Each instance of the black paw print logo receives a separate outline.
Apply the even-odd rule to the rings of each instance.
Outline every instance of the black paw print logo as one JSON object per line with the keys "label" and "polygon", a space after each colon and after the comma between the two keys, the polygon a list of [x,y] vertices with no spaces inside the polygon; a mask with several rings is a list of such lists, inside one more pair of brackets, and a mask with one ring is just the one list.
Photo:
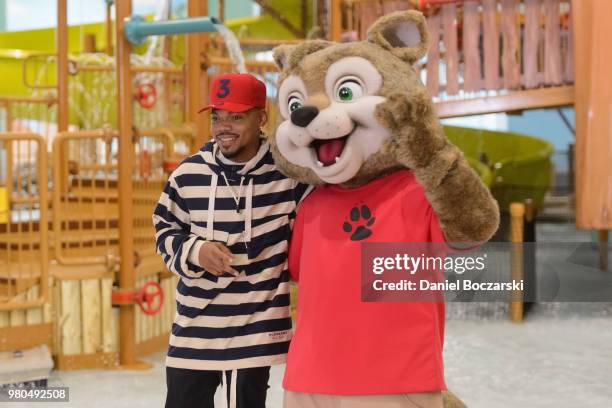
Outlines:
{"label": "black paw print logo", "polygon": [[[346,220],[343,224],[343,230],[348,233],[352,233],[350,237],[351,240],[356,241],[362,240],[372,235],[372,231],[369,227],[373,225],[375,221],[375,217],[372,215],[371,211],[367,205],[362,205],[353,207],[350,212],[350,222]],[[361,220],[361,224],[354,228],[354,223],[355,223]]]}

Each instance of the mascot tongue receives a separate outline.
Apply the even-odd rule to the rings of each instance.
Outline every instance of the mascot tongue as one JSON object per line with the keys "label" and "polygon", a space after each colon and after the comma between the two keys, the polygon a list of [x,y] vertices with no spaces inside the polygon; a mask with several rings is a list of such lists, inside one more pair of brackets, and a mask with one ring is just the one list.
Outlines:
{"label": "mascot tongue", "polygon": [[346,136],[341,138],[332,139],[326,140],[318,140],[316,146],[317,157],[320,162],[322,162],[326,167],[335,163],[335,158],[340,156],[344,148],[346,141]]}

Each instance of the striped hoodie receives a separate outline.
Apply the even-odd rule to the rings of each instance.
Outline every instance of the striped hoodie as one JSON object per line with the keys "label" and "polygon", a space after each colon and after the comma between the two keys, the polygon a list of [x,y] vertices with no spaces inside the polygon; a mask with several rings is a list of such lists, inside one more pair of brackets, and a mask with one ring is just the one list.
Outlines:
{"label": "striped hoodie", "polygon": [[[287,255],[290,224],[294,218],[297,205],[307,192],[308,187],[282,175],[276,168],[267,142],[263,139],[258,153],[247,164],[236,166],[227,164],[218,157],[216,143],[210,141],[199,151],[182,162],[170,176],[154,212],[153,221],[156,231],[156,247],[170,271],[180,276],[176,291],[177,312],[173,323],[166,363],[169,367],[206,370],[231,370],[284,363],[291,336],[291,321],[289,307],[289,276],[287,268]],[[228,274],[217,277],[201,268],[198,263],[198,252],[206,240],[224,243],[234,255],[234,268],[240,272],[238,278]]]}

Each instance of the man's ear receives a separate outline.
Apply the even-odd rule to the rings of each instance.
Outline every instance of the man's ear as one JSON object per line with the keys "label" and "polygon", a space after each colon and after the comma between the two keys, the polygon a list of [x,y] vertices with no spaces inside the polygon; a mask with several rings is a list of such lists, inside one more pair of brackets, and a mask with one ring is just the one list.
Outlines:
{"label": "man's ear", "polygon": [[266,110],[264,109],[263,108],[260,112],[260,120],[259,124],[260,128],[263,128],[266,124],[268,120],[268,114]]}
{"label": "man's ear", "polygon": [[412,10],[395,12],[382,17],[375,22],[369,29],[367,35],[367,41],[378,45],[392,53],[403,60],[411,64],[423,57],[427,54],[429,42],[426,20],[422,13]]}

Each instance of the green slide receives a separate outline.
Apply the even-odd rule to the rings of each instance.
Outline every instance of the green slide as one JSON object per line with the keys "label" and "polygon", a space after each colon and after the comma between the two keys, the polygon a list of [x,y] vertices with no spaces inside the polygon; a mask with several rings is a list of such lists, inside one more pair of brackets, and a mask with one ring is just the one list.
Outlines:
{"label": "green slide", "polygon": [[449,126],[445,126],[444,130],[449,140],[460,148],[465,154],[472,167],[476,170],[482,179],[491,189],[494,196],[498,201],[502,211],[507,211],[511,202],[523,201],[528,198],[532,199],[537,209],[541,207],[546,193],[550,186],[552,178],[552,164],[551,159],[554,149],[553,145],[541,139],[520,134]]}

